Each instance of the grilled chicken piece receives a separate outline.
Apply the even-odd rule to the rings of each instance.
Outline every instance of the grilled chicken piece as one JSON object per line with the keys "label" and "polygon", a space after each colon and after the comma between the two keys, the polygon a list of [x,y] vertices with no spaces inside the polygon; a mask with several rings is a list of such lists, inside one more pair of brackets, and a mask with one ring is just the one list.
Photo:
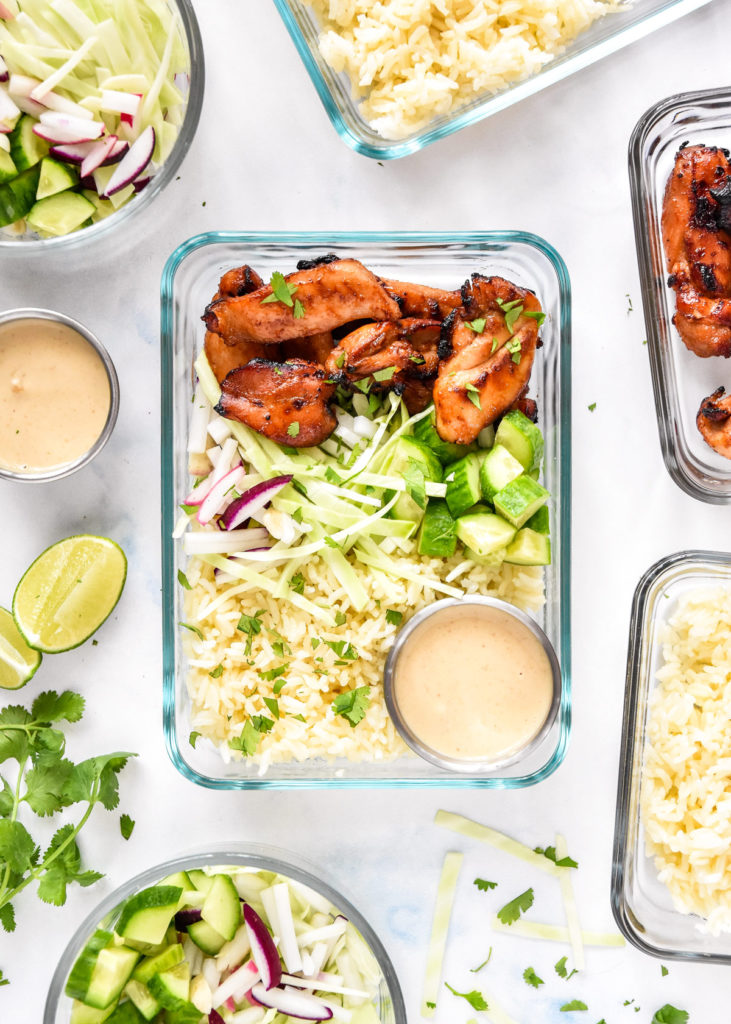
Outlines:
{"label": "grilled chicken piece", "polygon": [[443,320],[455,309],[462,306],[462,297],[459,291],[449,291],[432,287],[389,279],[384,279],[384,284],[389,293],[399,302],[402,317],[413,317],[434,320]]}
{"label": "grilled chicken piece", "polygon": [[334,344],[332,335],[330,331],[308,337],[293,339],[282,343],[281,349],[283,360],[300,359],[325,364]]}
{"label": "grilled chicken piece", "polygon": [[677,293],[677,311],[673,321],[685,345],[700,357],[731,356],[731,168],[728,151],[714,147],[688,146],[679,151],[665,191],[662,215],[662,231],[670,283]]}
{"label": "grilled chicken piece", "polygon": [[227,345],[221,336],[206,331],[204,346],[206,357],[213,372],[219,383],[233,370],[246,364],[255,359],[261,359],[279,356],[279,346],[266,346],[255,342],[241,341],[232,345]]}
{"label": "grilled chicken piece", "polygon": [[696,420],[699,431],[708,445],[725,458],[731,459],[731,395],[725,395],[725,388],[721,386],[702,402]]}
{"label": "grilled chicken piece", "polygon": [[[462,290],[466,313],[454,312],[444,322],[440,344],[441,364],[433,392],[436,414],[436,427],[443,440],[467,445],[474,441],[481,430],[514,405],[526,392],[538,342],[538,321],[525,313],[541,314],[540,304],[533,294],[501,278],[474,275]],[[468,324],[485,320],[483,329],[478,333]],[[508,305],[511,322],[509,327],[502,304]]]}
{"label": "grilled chicken piece", "polygon": [[526,395],[521,395],[513,404],[508,411],[517,410],[521,412],[530,420],[534,423],[537,423],[538,417],[538,407],[536,401]]}
{"label": "grilled chicken piece", "polygon": [[401,320],[367,324],[358,328],[342,339],[329,355],[325,366],[331,374],[347,378],[351,383],[371,376],[379,371],[395,368],[395,372],[383,381],[374,381],[373,388],[383,390],[389,389],[413,379],[422,380],[433,378],[438,368],[438,356],[437,352],[441,326],[437,321],[410,318]]}
{"label": "grilled chicken piece", "polygon": [[246,264],[233,269],[224,274],[220,280],[219,291],[217,298],[239,296],[250,293],[264,286],[264,282],[258,273]]}
{"label": "grilled chicken piece", "polygon": [[285,280],[289,286],[296,288],[295,298],[303,305],[305,316],[296,318],[292,308],[279,301],[263,303],[272,293],[272,287],[268,285],[244,296],[223,298],[210,304],[202,318],[209,330],[222,336],[230,345],[241,339],[270,344],[326,332],[349,321],[364,318],[378,320],[398,319],[400,315],[398,304],[388,293],[378,278],[358,261],[345,258],[289,274]]}
{"label": "grilled chicken piece", "polygon": [[331,434],[337,424],[335,416],[328,404],[334,394],[336,386],[319,364],[296,359],[281,363],[257,359],[230,372],[222,382],[222,394],[216,410],[222,416],[238,420],[279,444],[297,447],[307,447],[319,444]]}

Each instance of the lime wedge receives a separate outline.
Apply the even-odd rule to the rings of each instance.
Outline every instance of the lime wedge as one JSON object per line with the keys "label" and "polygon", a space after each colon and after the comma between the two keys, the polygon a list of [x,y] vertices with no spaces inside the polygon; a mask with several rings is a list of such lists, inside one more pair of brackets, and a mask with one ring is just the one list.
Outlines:
{"label": "lime wedge", "polygon": [[32,678],[41,662],[42,656],[40,652],[29,647],[15,624],[12,613],[0,607],[0,689],[19,689]]}
{"label": "lime wedge", "polygon": [[79,535],[65,539],[51,546],[36,559],[20,580],[13,597],[13,615],[16,625],[26,642],[34,649],[49,653],[58,653],[78,646],[94,633],[114,609],[121,594],[126,579],[127,561],[122,549],[108,538],[89,535]]}

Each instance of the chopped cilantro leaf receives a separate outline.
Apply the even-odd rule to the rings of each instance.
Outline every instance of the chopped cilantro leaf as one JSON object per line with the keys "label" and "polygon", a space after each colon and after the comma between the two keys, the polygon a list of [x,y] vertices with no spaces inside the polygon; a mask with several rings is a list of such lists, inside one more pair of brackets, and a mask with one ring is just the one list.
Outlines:
{"label": "chopped cilantro leaf", "polygon": [[305,580],[303,574],[298,572],[292,576],[289,582],[289,586],[295,593],[304,594]]}
{"label": "chopped cilantro leaf", "polygon": [[480,878],[476,878],[473,883],[478,889],[478,890],[483,892],[491,890],[497,887],[497,883]]}
{"label": "chopped cilantro leaf", "polygon": [[326,470],[325,475],[326,480],[336,486],[342,485],[342,479],[335,471],[331,466],[328,466]]}
{"label": "chopped cilantro leaf", "polygon": [[538,327],[542,326],[545,321],[546,317],[546,313],[542,311],[527,311],[523,310],[523,315],[528,318],[536,320]]}
{"label": "chopped cilantro leaf", "polygon": [[273,687],[273,691],[275,695],[279,695],[284,686],[287,685],[287,680],[281,678],[276,680]]}
{"label": "chopped cilantro leaf", "polygon": [[425,363],[424,357],[420,355],[409,355],[409,360],[418,365],[421,365]]}
{"label": "chopped cilantro leaf", "polygon": [[544,849],[539,847],[534,848],[534,853],[541,854],[560,867],[574,868],[578,868],[578,863],[567,855],[559,860],[557,860],[555,847],[550,846]]}
{"label": "chopped cilantro leaf", "polygon": [[263,609],[256,612],[252,617],[242,613],[236,629],[248,635],[245,647],[245,653],[247,657],[251,652],[253,637],[261,633],[262,626],[261,617],[264,613]]}
{"label": "chopped cilantro leaf", "polygon": [[678,1009],[670,1004],[666,1004],[656,1011],[652,1019],[651,1024],[687,1024],[689,1019],[689,1015],[687,1011]]}
{"label": "chopped cilantro leaf", "polygon": [[588,1006],[583,1002],[579,1000],[573,1000],[560,1007],[561,1012],[582,1011],[588,1010]]}
{"label": "chopped cilantro leaf", "polygon": [[302,523],[303,519],[303,511],[301,507],[297,507],[292,514],[292,519],[298,523]]}
{"label": "chopped cilantro leaf", "polygon": [[527,967],[523,973],[523,980],[529,985],[537,989],[540,986],[544,984],[544,981],[537,975],[532,967]]}
{"label": "chopped cilantro leaf", "polygon": [[588,405],[588,410],[592,412],[596,410],[597,405],[596,401]]}
{"label": "chopped cilantro leaf", "polygon": [[209,676],[215,679],[220,677],[223,672],[223,664],[219,663],[213,670],[209,672]]}
{"label": "chopped cilantro leaf", "polygon": [[468,393],[468,398],[477,409],[481,410],[481,399],[479,389],[474,385],[469,382],[466,386],[466,390]]}
{"label": "chopped cilantro leaf", "polygon": [[389,624],[399,626],[403,618],[403,613],[395,609],[386,609],[386,622]]}
{"label": "chopped cilantro leaf", "polygon": [[301,713],[293,716],[290,716],[299,721],[305,723],[306,721],[303,715]]}
{"label": "chopped cilantro leaf", "polygon": [[532,888],[529,888],[499,910],[497,914],[499,920],[506,925],[510,925],[517,921],[523,912],[527,911],[533,904],[534,900],[534,893]]}
{"label": "chopped cilantro leaf", "polygon": [[661,976],[665,977],[666,976],[667,976],[669,972],[667,967],[665,965],[661,965]]}
{"label": "chopped cilantro leaf", "polygon": [[292,654],[292,650],[290,646],[286,641],[279,639],[272,644],[272,650],[277,657],[283,658]]}
{"label": "chopped cilantro leaf", "polygon": [[284,665],[265,671],[260,671],[258,674],[263,681],[273,681],[279,678],[285,674],[289,666],[288,665]]}
{"label": "chopped cilantro leaf", "polygon": [[445,986],[456,996],[465,999],[473,1009],[480,1011],[484,1011],[488,1009],[488,1004],[481,992],[476,990],[466,993],[461,993],[455,990],[452,986],[445,982]]}
{"label": "chopped cilantro leaf", "polygon": [[279,720],[281,716],[278,701],[275,699],[267,697],[264,697],[263,700],[269,710],[272,714],[275,720]]}
{"label": "chopped cilantro leaf", "polygon": [[127,814],[122,814],[120,818],[120,831],[122,836],[126,841],[130,838],[135,826],[135,821]]}
{"label": "chopped cilantro leaf", "polygon": [[293,315],[295,319],[304,318],[306,314],[305,307],[299,299],[294,299]]}
{"label": "chopped cilantro leaf", "polygon": [[201,640],[205,639],[203,634],[201,630],[197,627],[183,622],[179,622],[180,626],[193,633],[198,636]]}
{"label": "chopped cilantro leaf", "polygon": [[368,394],[370,390],[371,386],[371,382],[367,377],[357,381],[353,382],[353,386],[364,394]]}
{"label": "chopped cilantro leaf", "polygon": [[357,650],[353,647],[351,643],[345,640],[340,640],[336,641],[325,641],[326,645],[341,659],[348,661],[353,661],[357,660],[359,656]]}
{"label": "chopped cilantro leaf", "polygon": [[340,369],[342,368],[345,362],[345,357],[346,355],[344,351],[341,351],[337,356],[335,360],[336,366]]}
{"label": "chopped cilantro leaf", "polygon": [[486,322],[486,318],[479,318],[470,322],[468,321],[465,322],[465,326],[477,334],[482,334],[485,328]]}
{"label": "chopped cilantro leaf", "polygon": [[275,270],[270,280],[270,285],[272,289],[272,294],[263,299],[261,304],[266,304],[278,301],[291,308],[295,305],[292,297],[297,290],[297,286],[292,286],[287,283],[283,275],[279,272]]}
{"label": "chopped cilantro leaf", "polygon": [[516,365],[520,363],[522,355],[522,345],[520,339],[514,337],[511,341],[507,342],[505,346],[506,350],[510,352],[512,361]]}
{"label": "chopped cilantro leaf", "polygon": [[567,963],[567,957],[563,956],[554,966],[554,968],[559,977],[567,980],[577,973],[577,969],[573,969],[569,972],[566,965]]}
{"label": "chopped cilantro leaf", "polygon": [[344,717],[349,723],[352,728],[356,727],[364,717],[370,703],[370,693],[371,689],[368,685],[347,691],[336,696],[332,703],[332,707],[335,714]]}
{"label": "chopped cilantro leaf", "polygon": [[424,470],[422,464],[413,458],[409,457],[408,462],[403,471],[403,475],[407,491],[420,509],[425,510],[427,503]]}
{"label": "chopped cilantro leaf", "polygon": [[298,421],[294,421],[288,425],[287,432],[288,436],[293,437],[293,438],[298,436],[300,432],[300,425]]}
{"label": "chopped cilantro leaf", "polygon": [[435,1002],[427,1001],[426,1006],[431,1009],[435,1009],[436,1008],[436,1004]]}
{"label": "chopped cilantro leaf", "polygon": [[192,731],[189,735],[189,743],[191,747],[195,748],[197,740],[201,734],[196,731]]}
{"label": "chopped cilantro leaf", "polygon": [[193,589],[187,578],[186,574],[179,568],[177,575],[178,581],[183,588],[189,591]]}
{"label": "chopped cilantro leaf", "polygon": [[342,611],[338,611],[335,615],[335,626],[338,627],[343,625],[346,623],[347,619],[346,615]]}
{"label": "chopped cilantro leaf", "polygon": [[336,542],[332,536],[325,536],[324,541],[327,546],[340,551],[340,545]]}
{"label": "chopped cilantro leaf", "polygon": [[495,338],[492,339],[491,351],[490,355],[494,354],[498,347],[498,340]]}
{"label": "chopped cilantro leaf", "polygon": [[375,371],[372,375],[374,380],[378,382],[388,381],[392,379],[397,370],[397,366],[391,366]]}

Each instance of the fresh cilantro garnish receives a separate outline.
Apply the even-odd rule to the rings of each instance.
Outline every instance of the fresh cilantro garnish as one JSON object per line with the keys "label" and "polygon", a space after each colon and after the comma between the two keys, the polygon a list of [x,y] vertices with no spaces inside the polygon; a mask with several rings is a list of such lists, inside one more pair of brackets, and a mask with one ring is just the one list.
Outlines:
{"label": "fresh cilantro garnish", "polygon": [[9,984],[9,979],[5,978],[1,969],[0,972],[0,987],[4,986]]}
{"label": "fresh cilantro garnish", "polygon": [[219,663],[213,670],[209,672],[209,676],[215,679],[220,678],[223,673],[223,664]]}
{"label": "fresh cilantro garnish", "polygon": [[284,686],[287,685],[287,680],[281,678],[274,682],[273,691],[275,695],[279,695]]}
{"label": "fresh cilantro garnish", "polygon": [[592,412],[596,410],[597,405],[596,401],[588,405],[588,410]]}
{"label": "fresh cilantro garnish", "polygon": [[[381,406],[381,399],[378,393],[375,392],[368,395],[368,412],[371,417],[372,418]],[[420,356],[421,362],[425,362]],[[415,357],[409,357],[413,359]]]}
{"label": "fresh cilantro garnish", "polygon": [[281,716],[279,705],[277,700],[272,698],[264,697],[263,700],[269,710],[273,716],[275,720],[279,720]]}
{"label": "fresh cilantro garnish", "polygon": [[435,1009],[436,1007],[436,1003],[429,1001],[427,1001],[425,1005],[429,1008],[431,1009]]}
{"label": "fresh cilantro garnish", "polygon": [[297,286],[288,285],[283,275],[279,272],[275,270],[270,280],[270,285],[272,289],[272,293],[261,301],[261,304],[267,304],[279,301],[290,308],[293,308],[294,302],[292,296],[297,292]]}
{"label": "fresh cilantro garnish", "polygon": [[488,1009],[488,1004],[481,992],[476,990],[466,993],[461,993],[455,990],[452,986],[445,982],[445,986],[456,996],[465,999],[473,1009],[480,1011],[484,1011]]}
{"label": "fresh cilantro garnish", "polygon": [[293,315],[295,319],[304,318],[306,314],[305,308],[299,299],[295,299],[294,304],[293,311]]}
{"label": "fresh cilantro garnish", "polygon": [[495,337],[492,340],[490,355],[494,354],[498,347],[498,341]]}
{"label": "fresh cilantro garnish", "polygon": [[410,355],[409,358],[413,363],[417,365],[421,365],[425,363],[425,358],[420,355]]}
{"label": "fresh cilantro garnish", "polygon": [[193,633],[199,637],[202,641],[204,639],[204,635],[201,630],[197,627],[187,623],[183,622],[179,622],[180,626]]}
{"label": "fresh cilantro garnish", "polygon": [[565,1004],[560,1007],[561,1012],[582,1011],[588,1010],[588,1006],[583,1002],[579,1000],[573,1000]]}
{"label": "fresh cilantro garnish", "polygon": [[372,375],[374,380],[378,382],[388,381],[392,379],[397,370],[397,366],[391,366],[375,371]]}
{"label": "fresh cilantro garnish", "polygon": [[195,748],[197,740],[200,737],[201,733],[196,731],[192,731],[189,735],[189,743],[191,747]]}
{"label": "fresh cilantro garnish", "polygon": [[353,386],[364,394],[368,394],[371,387],[371,383],[370,379],[366,377],[358,381],[353,382]]}
{"label": "fresh cilantro garnish", "polygon": [[481,399],[479,389],[474,385],[469,382],[466,386],[467,396],[469,399],[477,409],[481,410]]}
{"label": "fresh cilantro garnish", "polygon": [[486,318],[479,318],[470,322],[465,320],[465,326],[477,334],[483,334],[486,323]]}
{"label": "fresh cilantro garnish", "polygon": [[335,541],[333,537],[328,535],[324,539],[324,541],[327,546],[340,551],[340,545]]}
{"label": "fresh cilantro garnish", "polygon": [[189,505],[182,503],[179,506],[182,511],[188,515],[192,515],[198,511],[198,505]]}
{"label": "fresh cilantro garnish", "polygon": [[335,714],[346,718],[352,728],[356,727],[364,717],[370,703],[371,686],[363,686],[342,693],[335,697],[332,703],[332,707]]}
{"label": "fresh cilantro garnish", "polygon": [[628,301],[627,315],[629,315],[633,310],[633,306],[631,297],[629,293],[626,293],[626,297]]}
{"label": "fresh cilantro garnish", "polygon": [[306,720],[301,713],[290,717],[291,717],[305,724]]}
{"label": "fresh cilantro garnish", "polygon": [[403,618],[403,613],[395,609],[386,609],[386,622],[389,624],[399,626]]}
{"label": "fresh cilantro garnish", "polygon": [[298,421],[294,421],[288,425],[287,432],[288,436],[295,438],[299,435],[300,431],[300,425]]}
{"label": "fresh cilantro garnish", "polygon": [[342,485],[342,479],[332,467],[328,466],[326,469],[325,476],[326,480],[336,486]]}
{"label": "fresh cilantro garnish", "polygon": [[560,867],[574,868],[578,868],[578,863],[567,855],[559,860],[557,860],[556,850],[554,846],[550,846],[544,849],[537,846],[534,850],[535,853],[540,854],[544,856]]}
{"label": "fresh cilantro garnish", "polygon": [[[103,877],[98,871],[82,870],[82,860],[77,838],[97,803],[111,811],[119,805],[118,777],[133,753],[120,752],[94,757],[75,763],[65,757],[67,739],[59,723],[76,723],[82,718],[85,704],[83,696],[71,691],[44,691],[37,696],[28,711],[23,705],[9,705],[0,710],[0,763],[17,762],[14,785],[0,777],[0,924],[5,931],[13,931],[16,925],[13,900],[32,883],[38,883],[37,894],[43,902],[59,906],[66,902],[67,887],[74,883],[86,887]],[[56,830],[44,852],[21,819],[21,812],[26,808],[39,817],[49,817],[76,804],[85,805],[74,821],[68,821]]]}
{"label": "fresh cilantro garnish", "polygon": [[559,977],[567,980],[577,973],[577,969],[573,969],[569,972],[566,965],[567,963],[567,956],[563,956],[554,966],[554,968]]}
{"label": "fresh cilantro garnish", "polygon": [[258,673],[261,679],[265,681],[272,681],[279,678],[285,674],[289,665],[284,665],[265,671],[261,671]]}
{"label": "fresh cilantro garnish", "polygon": [[510,925],[517,921],[523,912],[527,911],[533,905],[534,899],[534,893],[532,888],[529,888],[499,910],[497,914],[499,920],[506,925]]}
{"label": "fresh cilantro garnish", "polygon": [[289,644],[282,639],[279,639],[272,644],[272,650],[277,657],[283,658],[292,654],[292,650]]}
{"label": "fresh cilantro garnish", "polygon": [[310,643],[311,641],[311,646],[314,651],[319,647],[322,642],[321,638],[312,637]]}
{"label": "fresh cilantro garnish", "polygon": [[335,626],[338,627],[343,625],[347,622],[347,617],[344,612],[338,611],[335,615]]}
{"label": "fresh cilantro garnish", "polygon": [[669,970],[668,969],[665,965],[661,965],[661,976],[665,977],[669,974]]}
{"label": "fresh cilantro garnish", "polygon": [[513,338],[512,340],[506,343],[505,347],[507,351],[511,353],[511,358],[513,363],[518,364],[520,363],[522,355],[522,344],[519,338]]}
{"label": "fresh cilantro garnish", "polygon": [[291,484],[294,488],[296,490],[305,497],[307,497],[307,491],[304,484],[302,484],[298,479],[292,479]]}
{"label": "fresh cilantro garnish", "polygon": [[135,822],[127,813],[121,815],[120,820],[120,831],[122,836],[126,841],[130,838],[135,826]]}
{"label": "fresh cilantro garnish", "polygon": [[357,660],[359,656],[357,650],[353,647],[351,643],[343,639],[336,641],[324,641],[329,648],[337,655],[337,657],[346,661],[353,661]]}
{"label": "fresh cilantro garnish", "polygon": [[294,591],[300,595],[304,593],[305,581],[303,574],[298,572],[292,576],[289,582],[289,587]]}
{"label": "fresh cilantro garnish", "polygon": [[177,575],[178,582],[188,591],[192,590],[192,587],[187,578],[186,574],[179,568]]}
{"label": "fresh cilantro garnish", "polygon": [[527,311],[523,310],[523,315],[528,318],[533,319],[537,322],[537,326],[540,327],[545,321],[546,317],[546,313],[542,311]]}
{"label": "fresh cilantro garnish", "polygon": [[407,491],[420,509],[425,510],[427,503],[424,468],[422,464],[413,458],[409,457],[406,467],[403,470],[403,475]]}
{"label": "fresh cilantro garnish", "polygon": [[259,609],[252,617],[242,613],[236,629],[248,635],[245,647],[245,655],[247,656],[251,653],[253,637],[260,634],[262,629],[261,617],[264,613],[264,609]]}
{"label": "fresh cilantro garnish", "polygon": [[339,369],[343,367],[345,360],[346,355],[344,351],[341,351],[336,357],[335,361],[336,365]]}
{"label": "fresh cilantro garnish", "polygon": [[470,969],[470,973],[477,973],[483,969],[489,962],[491,958],[492,952],[492,947],[490,947],[487,958],[479,965],[475,968]]}
{"label": "fresh cilantro garnish", "polygon": [[687,1011],[678,1009],[670,1004],[666,1004],[656,1011],[652,1019],[651,1024],[686,1024],[689,1019],[689,1015]]}
{"label": "fresh cilantro garnish", "polygon": [[532,967],[527,967],[523,973],[523,980],[529,985],[537,989],[540,986],[544,984],[544,981],[537,975]]}
{"label": "fresh cilantro garnish", "polygon": [[[229,747],[235,750],[239,750],[246,756],[251,756],[256,753],[263,734],[271,729],[274,723],[270,720],[261,716],[253,716],[245,722],[242,732],[239,736],[229,740]],[[269,728],[259,726],[266,721],[270,723]]]}
{"label": "fresh cilantro garnish", "polygon": [[475,878],[473,884],[477,887],[479,891],[485,892],[486,891],[491,890],[497,887],[497,883],[480,878]]}

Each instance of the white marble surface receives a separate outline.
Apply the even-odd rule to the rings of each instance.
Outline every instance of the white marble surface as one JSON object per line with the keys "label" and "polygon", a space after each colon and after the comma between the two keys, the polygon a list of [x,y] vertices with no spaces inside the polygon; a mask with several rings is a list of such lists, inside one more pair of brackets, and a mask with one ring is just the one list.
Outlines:
{"label": "white marble surface", "polygon": [[[117,363],[122,387],[121,414],[112,442],[91,467],[65,482],[41,487],[0,484],[5,524],[0,542],[0,604],[8,605],[18,576],[41,549],[62,536],[85,530],[114,536],[130,555],[129,580],[118,610],[98,635],[99,643],[47,660],[23,698],[43,688],[73,686],[88,696],[87,719],[69,732],[71,758],[122,748],[141,754],[123,775],[121,808],[138,821],[129,843],[119,836],[118,815],[98,810],[81,838],[85,861],[108,876],[93,889],[74,891],[64,909],[43,906],[30,892],[17,901],[18,931],[0,936],[0,965],[13,982],[0,990],[0,1021],[39,1022],[53,966],[76,926],[110,888],[151,864],[206,841],[255,840],[295,849],[315,863],[361,907],[387,944],[402,981],[410,1022],[417,1020],[425,951],[439,866],[448,848],[467,851],[446,966],[446,979],[461,991],[484,983],[522,1024],[567,1020],[650,1023],[654,1010],[669,1001],[690,1011],[692,1024],[720,1024],[728,1020],[727,975],[721,967],[674,964],[663,978],[659,963],[631,949],[589,952],[586,972],[567,983],[556,979],[552,965],[566,950],[490,934],[487,915],[503,902],[473,889],[475,875],[497,879],[506,899],[535,881],[514,865],[434,828],[434,810],[446,805],[542,846],[560,829],[581,866],[575,878],[583,923],[592,928],[610,927],[609,882],[629,609],[639,575],[659,557],[686,547],[728,547],[729,510],[694,502],[672,483],[661,462],[640,301],[626,170],[627,142],[636,120],[654,101],[676,92],[724,84],[727,78],[731,4],[719,0],[518,106],[403,161],[382,166],[351,153],[335,135],[271,3],[202,0],[197,5],[209,63],[204,119],[180,177],[156,203],[150,217],[85,250],[21,260],[0,256],[0,309],[41,303],[76,315],[103,339]],[[158,286],[165,258],[188,235],[214,229],[522,229],[543,235],[563,254],[572,276],[574,299],[573,739],[564,765],[537,788],[514,792],[370,791],[211,793],[183,781],[168,760],[162,743],[159,538]],[[473,1015],[467,1005],[444,994],[436,1024],[456,1024]],[[560,920],[558,897],[539,881],[535,917]],[[558,1012],[566,998],[584,998],[590,1012],[573,1016]],[[529,964],[547,983],[536,993],[519,978]],[[494,948],[491,964],[479,978],[468,972]]]}

